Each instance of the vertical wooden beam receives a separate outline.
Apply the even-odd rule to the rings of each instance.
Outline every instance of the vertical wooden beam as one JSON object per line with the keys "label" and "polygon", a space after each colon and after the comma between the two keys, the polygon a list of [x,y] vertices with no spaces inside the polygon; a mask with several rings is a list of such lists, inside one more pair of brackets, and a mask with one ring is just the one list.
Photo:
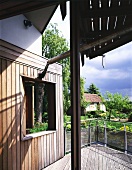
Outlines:
{"label": "vertical wooden beam", "polygon": [[47,88],[48,96],[47,94],[48,98],[48,130],[55,130],[56,128],[56,103],[55,98],[56,100],[55,91],[55,84],[51,83],[48,83]]}
{"label": "vertical wooden beam", "polygon": [[72,111],[71,120],[71,159],[71,164],[72,170],[81,170],[81,139],[80,120],[80,79],[80,65],[79,46],[79,1],[77,1],[71,0],[70,9],[70,31],[71,29],[70,36],[71,40],[70,42],[71,56],[70,60],[71,66],[71,106]]}

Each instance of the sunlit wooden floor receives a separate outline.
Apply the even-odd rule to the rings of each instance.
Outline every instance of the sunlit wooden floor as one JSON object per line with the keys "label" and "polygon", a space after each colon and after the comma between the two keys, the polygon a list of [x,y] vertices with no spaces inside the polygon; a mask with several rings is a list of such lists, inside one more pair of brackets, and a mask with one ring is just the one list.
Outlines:
{"label": "sunlit wooden floor", "polygon": [[[93,146],[83,148],[81,151],[81,169],[84,170],[132,170],[132,155],[129,155],[124,153],[107,147],[103,147],[102,145],[91,145]],[[46,170],[70,170],[71,168],[71,154],[67,154],[66,156],[53,164],[43,169]]]}

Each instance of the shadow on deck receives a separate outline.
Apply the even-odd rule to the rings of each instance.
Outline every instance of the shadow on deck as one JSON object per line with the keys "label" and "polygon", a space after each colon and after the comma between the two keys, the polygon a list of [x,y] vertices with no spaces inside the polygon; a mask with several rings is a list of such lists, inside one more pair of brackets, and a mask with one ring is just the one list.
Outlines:
{"label": "shadow on deck", "polygon": [[[81,169],[84,170],[132,170],[132,155],[129,155],[119,151],[100,145],[91,145],[91,146],[83,148],[82,147],[81,154]],[[63,158],[51,165],[43,169],[46,170],[70,170],[71,168],[71,154],[67,154],[67,155],[63,157]]]}

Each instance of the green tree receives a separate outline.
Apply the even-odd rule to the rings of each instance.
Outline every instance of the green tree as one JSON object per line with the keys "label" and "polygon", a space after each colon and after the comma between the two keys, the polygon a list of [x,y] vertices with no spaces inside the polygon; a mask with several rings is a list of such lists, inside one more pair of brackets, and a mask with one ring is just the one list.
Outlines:
{"label": "green tree", "polygon": [[[47,58],[51,58],[65,52],[69,50],[69,48],[68,44],[66,40],[61,33],[57,28],[57,24],[51,24],[46,30],[43,35],[42,38],[42,50],[43,56]],[[70,59],[69,57],[60,61],[61,65],[62,63],[63,70],[62,68],[63,84],[63,95],[64,109],[65,114],[70,105],[70,96],[69,92],[70,82]]]}
{"label": "green tree", "polygon": [[110,111],[108,112],[110,113],[109,118],[111,117],[111,114],[120,113],[118,114],[122,113],[129,114],[131,111],[132,113],[132,105],[128,97],[127,96],[123,97],[122,95],[118,93],[112,94],[110,92],[106,92],[105,96],[106,102],[105,100],[106,110]]}
{"label": "green tree", "polygon": [[98,88],[92,83],[89,87],[89,89],[88,87],[86,92],[92,94],[96,94],[100,96],[101,96],[101,94]]}
{"label": "green tree", "polygon": [[[51,24],[46,30],[43,35],[42,38],[42,50],[43,56],[47,58],[51,58],[65,52],[69,50],[69,48],[68,44],[66,40],[61,33],[57,28],[57,24]],[[67,58],[60,61],[60,64],[61,62],[63,69],[62,67],[63,85],[63,99],[64,109],[64,113],[66,113],[71,104],[70,99],[70,57],[67,57]],[[81,106],[83,106],[83,108],[86,104],[86,102],[83,97],[84,95],[84,86],[85,82],[83,78],[80,79],[81,99]]]}
{"label": "green tree", "polygon": [[89,102],[88,103],[84,97],[85,88],[84,87],[85,83],[85,79],[81,77],[80,80],[80,96],[81,100],[80,98],[81,102],[81,107],[82,107],[86,108]]}

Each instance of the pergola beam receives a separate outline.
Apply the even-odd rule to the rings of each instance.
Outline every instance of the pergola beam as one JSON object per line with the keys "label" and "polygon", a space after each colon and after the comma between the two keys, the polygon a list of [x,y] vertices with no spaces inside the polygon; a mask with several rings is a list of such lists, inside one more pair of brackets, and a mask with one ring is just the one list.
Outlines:
{"label": "pergola beam", "polygon": [[[86,44],[80,47],[80,52],[82,52],[91,48],[97,45],[104,43],[113,39],[117,37],[119,37],[128,33],[132,32],[132,26],[128,28],[127,28],[122,31],[115,33],[105,37],[104,39],[101,38],[95,41],[88,44]],[[70,51],[68,51],[64,53],[59,55],[52,58],[47,61],[47,64],[52,64],[66,58],[70,56]]]}
{"label": "pergola beam", "polygon": [[[102,44],[113,39],[118,38],[126,34],[131,33],[132,33],[132,26],[131,26],[127,28],[122,31],[120,31],[118,32],[107,36],[103,39],[101,38],[88,44],[83,45],[81,46],[79,51],[82,52],[86,51],[91,48],[98,45]],[[49,65],[59,61],[68,57],[70,57],[70,51],[68,51],[64,53],[59,55],[52,58],[47,61],[47,64],[44,70],[40,75],[39,73],[39,78],[41,78],[42,79],[45,75]]]}
{"label": "pergola beam", "polygon": [[84,13],[82,9],[81,12],[81,17],[84,18],[90,18],[95,17],[93,18],[98,17],[104,17],[104,13],[105,15],[105,17],[115,16],[119,16],[132,15],[132,7],[130,6],[126,7],[126,6],[122,7],[118,7],[118,10],[116,7],[106,8],[108,9],[103,8],[105,9],[101,8],[88,10],[87,13]]}

